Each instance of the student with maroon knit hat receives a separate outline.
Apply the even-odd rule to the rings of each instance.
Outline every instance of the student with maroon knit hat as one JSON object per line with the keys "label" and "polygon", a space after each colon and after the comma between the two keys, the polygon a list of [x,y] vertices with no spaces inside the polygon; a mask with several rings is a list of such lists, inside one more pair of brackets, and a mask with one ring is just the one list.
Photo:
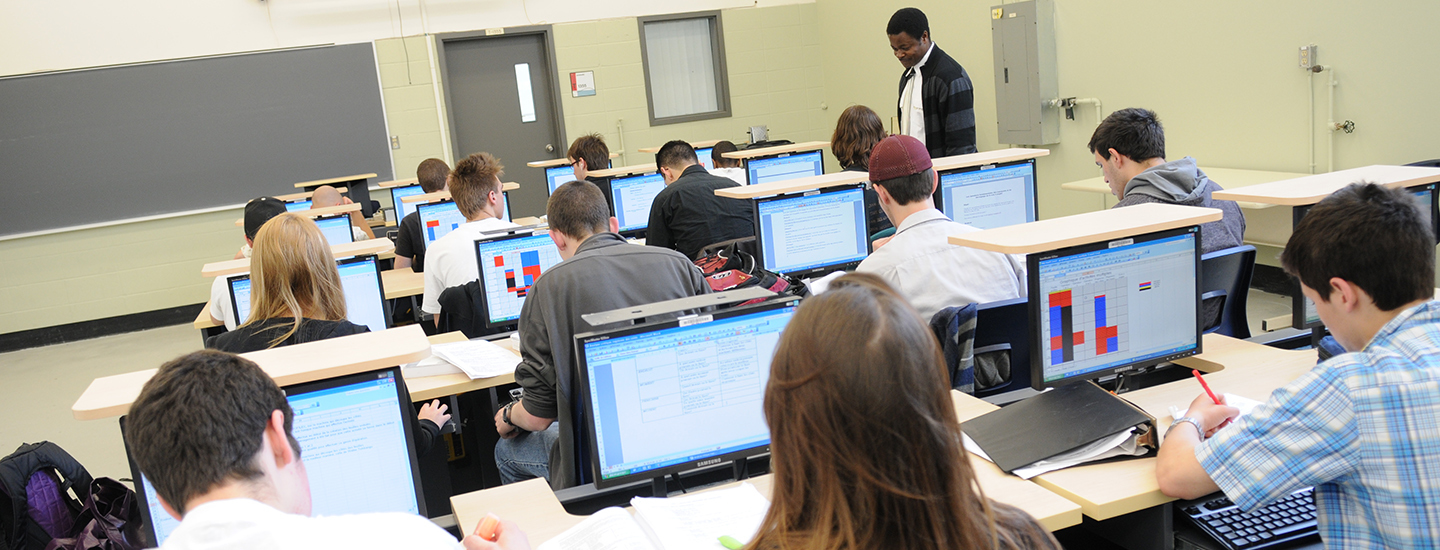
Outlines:
{"label": "student with maroon knit hat", "polygon": [[952,221],[934,206],[933,195],[939,180],[924,144],[911,136],[891,136],[882,140],[872,148],[869,163],[870,184],[878,195],[881,208],[897,229],[893,237],[883,243],[877,242],[877,249],[858,266],[857,271],[876,274],[895,288],[927,320],[946,307],[1011,299],[1026,296],[1024,258],[949,244],[948,236],[977,231],[974,227]]}

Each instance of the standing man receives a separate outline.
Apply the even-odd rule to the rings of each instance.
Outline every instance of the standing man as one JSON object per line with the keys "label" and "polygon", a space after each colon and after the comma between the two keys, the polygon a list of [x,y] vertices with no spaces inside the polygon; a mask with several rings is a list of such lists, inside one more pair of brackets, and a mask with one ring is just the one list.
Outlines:
{"label": "standing man", "polygon": [[977,152],[971,80],[961,65],[934,44],[929,33],[928,20],[923,12],[915,8],[903,8],[895,13],[889,21],[886,31],[894,54],[906,70],[901,77],[898,107],[901,134],[914,137],[925,143],[930,156],[936,158]]}
{"label": "standing man", "polygon": [[656,155],[657,166],[667,186],[653,200],[647,230],[647,245],[676,250],[693,260],[705,246],[728,240],[755,236],[753,210],[748,201],[716,196],[714,190],[741,186],[729,178],[710,174],[699,162],[693,147],[687,141],[675,140],[665,144]]}

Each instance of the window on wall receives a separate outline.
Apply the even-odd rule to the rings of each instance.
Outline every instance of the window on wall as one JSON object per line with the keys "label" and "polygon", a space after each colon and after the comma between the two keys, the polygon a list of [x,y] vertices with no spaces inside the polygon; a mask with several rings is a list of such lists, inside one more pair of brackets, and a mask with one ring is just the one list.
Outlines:
{"label": "window on wall", "polygon": [[730,111],[720,12],[712,11],[672,15],[643,17],[639,19],[641,43],[651,126],[731,116]]}

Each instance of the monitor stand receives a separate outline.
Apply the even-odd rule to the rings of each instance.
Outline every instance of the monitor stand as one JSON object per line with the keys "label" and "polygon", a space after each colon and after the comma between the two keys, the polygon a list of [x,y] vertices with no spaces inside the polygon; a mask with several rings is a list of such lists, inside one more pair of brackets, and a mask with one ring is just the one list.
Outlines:
{"label": "monitor stand", "polygon": [[[652,479],[651,494],[656,498],[667,498],[669,494],[666,474]],[[748,468],[748,463],[747,459],[742,458],[732,461],[732,475],[735,482],[743,481],[748,478],[747,472]],[[684,485],[680,477],[679,473],[668,474],[668,477],[672,477],[681,488],[684,489]]]}

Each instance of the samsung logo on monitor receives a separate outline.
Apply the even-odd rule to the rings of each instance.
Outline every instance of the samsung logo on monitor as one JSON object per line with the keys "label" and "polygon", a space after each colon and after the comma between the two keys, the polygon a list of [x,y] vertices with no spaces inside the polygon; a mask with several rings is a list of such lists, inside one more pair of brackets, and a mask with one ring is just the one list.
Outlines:
{"label": "samsung logo on monitor", "polygon": [[716,458],[708,460],[702,461],[696,463],[695,467],[698,468],[721,463],[723,460],[719,458]]}

